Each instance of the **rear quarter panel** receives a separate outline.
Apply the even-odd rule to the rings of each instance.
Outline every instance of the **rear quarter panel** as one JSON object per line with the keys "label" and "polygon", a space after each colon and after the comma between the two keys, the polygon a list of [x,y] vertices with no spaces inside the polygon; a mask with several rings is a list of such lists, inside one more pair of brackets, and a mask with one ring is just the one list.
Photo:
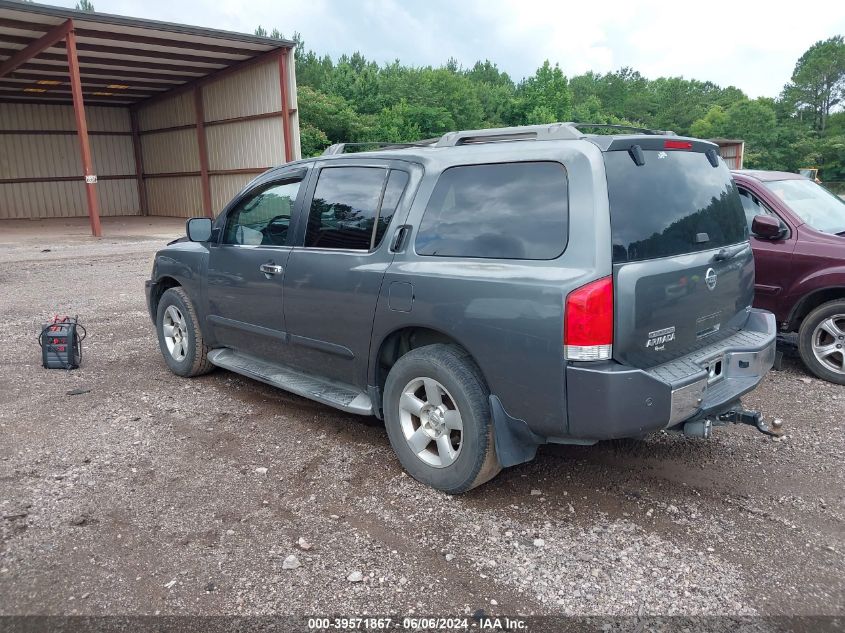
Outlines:
{"label": "rear quarter panel", "polygon": [[[375,317],[370,359],[370,384],[375,384],[376,359],[382,342],[394,331],[407,327],[425,327],[445,333],[466,348],[477,362],[492,393],[500,398],[509,416],[525,421],[534,432],[546,437],[567,436],[563,350],[562,345],[564,299],[571,290],[611,272],[610,232],[604,167],[600,150],[588,142],[575,141],[564,143],[540,143],[522,142],[449,149],[448,154],[433,154],[406,221],[413,229],[408,244],[403,253],[397,254],[384,279]],[[448,167],[459,165],[547,160],[561,162],[567,171],[569,191],[569,236],[566,251],[556,260],[538,261],[422,256],[415,253],[414,245],[420,221],[439,174]],[[413,285],[411,310],[403,312],[391,310],[388,301],[391,284],[404,282]],[[519,221],[531,222],[530,208]]]}

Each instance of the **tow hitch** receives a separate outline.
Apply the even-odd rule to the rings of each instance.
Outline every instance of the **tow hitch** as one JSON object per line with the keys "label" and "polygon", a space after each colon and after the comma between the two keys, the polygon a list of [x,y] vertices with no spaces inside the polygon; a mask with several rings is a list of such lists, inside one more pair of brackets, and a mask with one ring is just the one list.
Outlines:
{"label": "tow hitch", "polygon": [[756,427],[760,432],[773,437],[779,437],[783,436],[782,421],[776,418],[770,424],[765,421],[761,412],[753,410],[748,410],[737,407],[719,415],[714,419],[702,419],[686,423],[683,427],[684,434],[691,437],[710,438],[712,426],[726,426],[730,424],[746,424]]}
{"label": "tow hitch", "polygon": [[782,421],[776,418],[772,421],[771,426],[764,420],[761,412],[755,410],[737,409],[733,409],[729,411],[719,415],[715,424],[720,425],[725,425],[733,423],[751,425],[756,427],[760,432],[773,437],[781,437],[783,434]]}

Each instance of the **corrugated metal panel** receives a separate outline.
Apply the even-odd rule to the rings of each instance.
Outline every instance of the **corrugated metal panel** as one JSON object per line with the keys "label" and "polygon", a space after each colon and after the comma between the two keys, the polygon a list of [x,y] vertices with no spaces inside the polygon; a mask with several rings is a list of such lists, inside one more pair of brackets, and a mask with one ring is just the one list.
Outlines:
{"label": "corrugated metal panel", "polygon": [[[81,162],[78,140],[76,136],[66,135],[0,135],[0,179],[81,176],[83,172]],[[131,136],[91,136],[89,138],[96,174],[101,175],[129,175],[135,172],[134,156]]]}
{"label": "corrugated metal panel", "polygon": [[267,167],[278,165],[284,163],[284,149],[281,116],[267,119],[258,119],[217,125],[206,128],[206,134],[209,158],[209,167],[212,171],[216,170]]}
{"label": "corrugated metal panel", "polygon": [[210,177],[210,183],[212,198],[212,208],[215,216],[219,215],[228,203],[252,180],[258,175],[256,174],[251,174],[247,175],[219,175]]}
{"label": "corrugated metal panel", "polygon": [[206,121],[211,121],[281,111],[281,99],[279,67],[277,62],[268,62],[228,76],[204,87],[203,92],[204,111]]}
{"label": "corrugated metal panel", "polygon": [[[75,181],[5,184],[0,184],[0,219],[23,218],[46,218],[87,216],[88,212],[84,183],[80,180]],[[139,215],[137,183],[134,179],[100,181],[97,186],[101,216],[125,215]]]}
{"label": "corrugated metal panel", "polygon": [[146,188],[149,214],[174,217],[193,217],[202,215],[202,207],[201,184],[199,177],[179,177],[177,178],[156,178],[146,180]]}
{"label": "corrugated metal panel", "polygon": [[[8,130],[76,130],[73,106],[40,104],[0,103],[0,129]],[[85,108],[89,131],[102,131],[125,132],[131,131],[130,117],[127,108],[106,108],[90,106]]]}
{"label": "corrugated metal panel", "polygon": [[181,130],[143,135],[141,141],[144,169],[144,173],[154,174],[158,173],[191,172],[200,170],[197,135],[194,129]]}
{"label": "corrugated metal panel", "polygon": [[188,91],[139,109],[138,114],[139,127],[141,131],[192,124],[196,122],[193,92]]}
{"label": "corrugated metal panel", "polygon": [[291,49],[288,58],[288,64],[287,69],[289,89],[289,109],[293,112],[290,116],[290,125],[293,155],[293,159],[297,160],[302,158],[298,106],[298,99],[295,68],[295,49]]}

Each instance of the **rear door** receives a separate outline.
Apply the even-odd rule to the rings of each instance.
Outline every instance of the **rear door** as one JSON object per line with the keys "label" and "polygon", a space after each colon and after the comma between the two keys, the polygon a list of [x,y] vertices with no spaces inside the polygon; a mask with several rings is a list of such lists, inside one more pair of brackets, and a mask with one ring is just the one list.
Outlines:
{"label": "rear door", "polygon": [[735,184],[723,161],[704,152],[714,147],[708,143],[655,139],[646,143],[605,153],[611,221],[615,299],[614,357],[620,362],[642,368],[658,365],[721,340],[743,326],[753,299],[754,267],[743,210]]}
{"label": "rear door", "polygon": [[384,275],[393,257],[388,244],[395,212],[408,186],[413,166],[405,162],[369,159],[332,161],[319,165],[306,198],[295,246],[288,261],[285,280],[285,318],[291,342],[291,364],[307,372],[361,387],[366,387],[366,370],[375,309]]}

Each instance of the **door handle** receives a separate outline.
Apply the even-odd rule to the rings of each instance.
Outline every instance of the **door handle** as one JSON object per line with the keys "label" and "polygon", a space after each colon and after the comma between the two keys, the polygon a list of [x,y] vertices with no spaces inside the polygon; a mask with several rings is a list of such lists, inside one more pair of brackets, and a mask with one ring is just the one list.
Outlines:
{"label": "door handle", "polygon": [[283,272],[283,266],[278,265],[266,263],[259,266],[259,270],[264,273],[270,275],[279,274]]}
{"label": "door handle", "polygon": [[401,225],[396,231],[390,248],[390,252],[396,253],[401,251],[404,248],[406,239],[410,233],[411,225]]}

